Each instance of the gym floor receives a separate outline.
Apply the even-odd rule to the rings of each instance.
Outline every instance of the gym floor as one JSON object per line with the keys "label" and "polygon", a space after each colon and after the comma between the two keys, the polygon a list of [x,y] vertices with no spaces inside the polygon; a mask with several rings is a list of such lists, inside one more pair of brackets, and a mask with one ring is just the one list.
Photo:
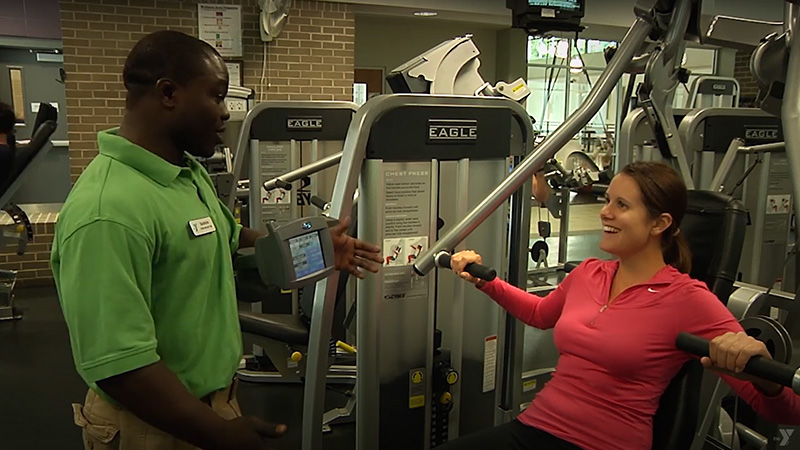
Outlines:
{"label": "gym floor", "polygon": [[[71,403],[82,402],[86,391],[86,386],[74,370],[67,329],[58,302],[56,290],[52,288],[23,288],[17,291],[17,306],[23,310],[24,317],[21,321],[0,322],[0,395],[4,412],[0,424],[0,447],[13,450],[40,450],[46,448],[57,448],[61,450],[82,450],[80,431],[72,422]],[[239,398],[244,413],[288,425],[289,431],[285,437],[272,443],[276,450],[299,448],[302,437],[301,428],[303,400],[302,386],[280,384],[268,385],[241,383]],[[580,259],[597,254],[599,205],[576,205],[571,212],[570,228],[577,236],[570,238],[569,259]],[[354,424],[336,426],[333,432],[324,436],[326,449],[353,449],[355,441]],[[329,391],[328,405],[343,406],[346,400],[340,393]],[[557,255],[557,232],[547,241],[551,246],[550,259]],[[554,232],[558,230],[558,223],[551,218]],[[532,229],[538,218],[534,210]],[[531,236],[532,240],[538,238],[534,231]]]}
{"label": "gym floor", "polygon": [[[17,290],[17,306],[23,310],[24,317],[21,321],[0,322],[0,395],[3,412],[0,422],[0,448],[12,450],[38,450],[52,448],[63,450],[83,450],[79,428],[73,425],[70,404],[77,402],[82,403],[86,392],[86,386],[74,370],[67,329],[59,305],[55,288],[32,288]],[[276,450],[300,448],[303,398],[302,386],[278,384],[266,385],[242,383],[239,392],[239,400],[244,413],[258,416],[270,421],[288,424],[288,434],[272,444]],[[337,449],[353,449],[355,440],[353,423],[335,427],[333,432],[324,436],[326,448]],[[329,390],[329,405],[343,406],[347,400],[341,395]]]}

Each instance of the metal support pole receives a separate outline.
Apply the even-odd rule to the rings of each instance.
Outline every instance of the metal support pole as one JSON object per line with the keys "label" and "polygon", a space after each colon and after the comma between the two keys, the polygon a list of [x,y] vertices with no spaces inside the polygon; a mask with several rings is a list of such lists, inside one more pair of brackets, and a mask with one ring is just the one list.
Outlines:
{"label": "metal support pole", "polygon": [[339,163],[342,157],[342,152],[339,152],[299,168],[270,180],[264,183],[264,188],[268,191],[278,188],[277,184],[278,180],[288,183],[294,182],[312,174],[322,171]]}

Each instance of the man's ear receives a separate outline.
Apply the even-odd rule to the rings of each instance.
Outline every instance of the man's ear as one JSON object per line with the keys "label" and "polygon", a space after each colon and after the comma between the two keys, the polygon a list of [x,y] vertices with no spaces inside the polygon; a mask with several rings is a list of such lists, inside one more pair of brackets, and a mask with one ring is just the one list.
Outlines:
{"label": "man's ear", "polygon": [[167,78],[162,78],[157,81],[156,88],[161,104],[170,110],[176,107],[175,94],[178,89],[178,85],[171,79]]}
{"label": "man's ear", "polygon": [[672,216],[668,213],[662,213],[656,220],[651,232],[654,235],[658,235],[662,233],[666,230],[672,225],[673,221]]}

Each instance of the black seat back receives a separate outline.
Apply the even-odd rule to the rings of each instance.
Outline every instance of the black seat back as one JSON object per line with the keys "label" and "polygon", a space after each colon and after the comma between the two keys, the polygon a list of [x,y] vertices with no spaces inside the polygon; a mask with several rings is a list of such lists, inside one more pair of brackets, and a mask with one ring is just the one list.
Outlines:
{"label": "black seat back", "polygon": [[[723,303],[727,303],[736,277],[747,225],[747,213],[741,201],[719,193],[707,191],[689,191],[687,211],[680,228],[689,245],[692,255],[692,268],[690,277],[705,282],[708,287]],[[689,448],[698,425],[699,399],[703,370],[698,360],[692,359],[681,368],[661,397],[659,407],[654,417],[653,440],[653,450],[664,450]]]}
{"label": "black seat back", "polygon": [[34,126],[31,133],[31,136],[35,136],[36,133],[42,125],[46,122],[51,121],[57,123],[58,121],[58,110],[50,104],[46,103],[40,103],[39,110],[35,119]]}
{"label": "black seat back", "polygon": [[705,282],[709,289],[726,305],[733,288],[733,284],[736,280],[747,224],[747,212],[741,200],[719,193],[708,191],[689,191],[689,199],[686,214],[681,225],[681,232],[687,240],[692,253],[692,268],[690,277]]}

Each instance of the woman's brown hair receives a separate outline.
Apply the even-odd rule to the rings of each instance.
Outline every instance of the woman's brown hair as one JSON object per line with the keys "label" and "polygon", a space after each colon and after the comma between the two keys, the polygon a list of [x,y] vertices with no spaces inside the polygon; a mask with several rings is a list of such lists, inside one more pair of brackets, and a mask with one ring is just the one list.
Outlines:
{"label": "woman's brown hair", "polygon": [[688,198],[686,186],[676,171],[668,165],[658,162],[635,162],[624,167],[621,172],[630,177],[636,182],[641,192],[643,202],[646,207],[651,218],[655,218],[664,213],[670,214],[673,220],[672,224],[661,234],[661,247],[665,262],[684,273],[690,273],[692,258],[687,241],[680,231],[680,225],[686,211]]}

